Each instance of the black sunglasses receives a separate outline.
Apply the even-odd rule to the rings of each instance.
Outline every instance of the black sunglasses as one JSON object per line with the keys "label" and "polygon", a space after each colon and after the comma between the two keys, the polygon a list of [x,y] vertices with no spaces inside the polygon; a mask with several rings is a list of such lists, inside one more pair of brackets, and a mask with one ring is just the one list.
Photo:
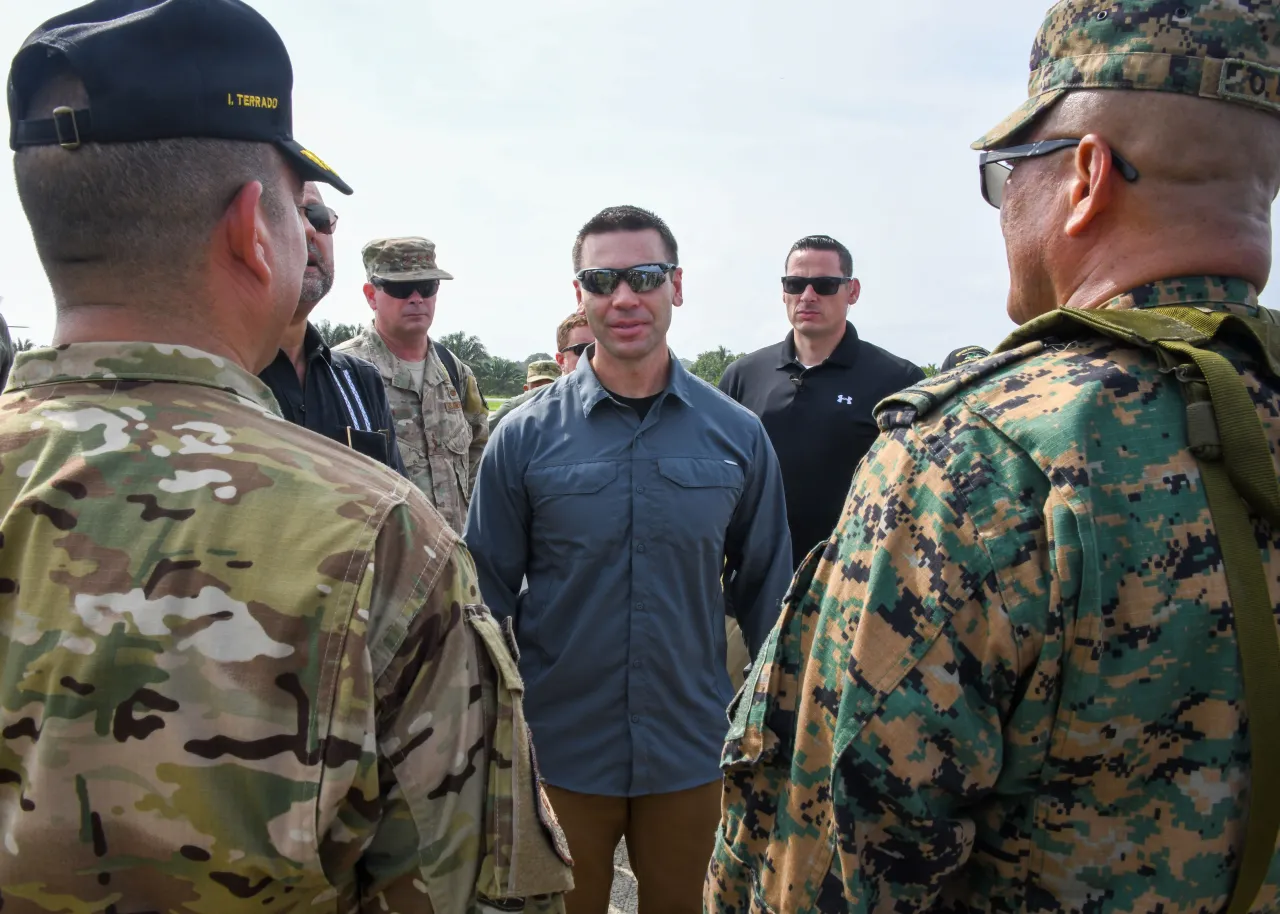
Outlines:
{"label": "black sunglasses", "polygon": [[613,293],[623,279],[632,291],[638,294],[652,291],[663,285],[667,277],[676,267],[670,263],[651,263],[638,265],[623,269],[594,268],[581,270],[575,275],[584,290],[592,294],[608,295]]}
{"label": "black sunglasses", "polygon": [[437,294],[440,283],[440,279],[431,279],[429,280],[404,281],[374,280],[373,285],[394,299],[402,300],[410,298],[415,291],[425,300]]}
{"label": "black sunglasses", "polygon": [[821,277],[783,276],[781,279],[783,290],[786,294],[801,294],[811,285],[817,295],[824,296],[836,294],[844,283],[851,281],[850,277],[825,276]]}
{"label": "black sunglasses", "polygon": [[324,234],[334,234],[338,220],[338,215],[334,210],[324,204],[314,203],[302,206],[302,211],[305,217],[317,232]]}
{"label": "black sunglasses", "polygon": [[560,353],[571,353],[580,358],[591,344],[590,342],[580,342],[566,347],[560,350]]}
{"label": "black sunglasses", "polygon": [[[1014,167],[1019,161],[1051,154],[1081,145],[1082,139],[1058,139],[981,152],[979,159],[980,182],[983,199],[997,209],[1001,208],[1005,186]],[[1112,155],[1113,162],[1125,180],[1131,183],[1138,181],[1139,173],[1134,167],[1113,150]]]}

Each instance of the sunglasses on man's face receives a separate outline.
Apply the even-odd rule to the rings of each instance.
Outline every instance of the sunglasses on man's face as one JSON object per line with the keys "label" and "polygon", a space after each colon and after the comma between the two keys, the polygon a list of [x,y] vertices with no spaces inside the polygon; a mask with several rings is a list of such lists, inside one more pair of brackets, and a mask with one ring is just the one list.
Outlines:
{"label": "sunglasses on man's face", "polygon": [[415,291],[424,299],[428,299],[437,294],[440,282],[439,278],[430,280],[408,281],[395,281],[379,280],[374,283],[375,287],[394,299],[402,300],[410,298]]}
{"label": "sunglasses on man's face", "polygon": [[305,217],[317,232],[328,235],[334,233],[338,220],[338,215],[334,210],[324,204],[314,203],[305,205],[301,208]]}
{"label": "sunglasses on man's face", "polygon": [[781,278],[783,290],[786,294],[798,295],[803,293],[811,285],[818,296],[834,295],[838,292],[843,284],[851,280],[847,277],[826,276],[822,277],[786,276]]}
{"label": "sunglasses on man's face", "polygon": [[590,342],[581,342],[566,347],[560,350],[560,353],[565,354],[571,353],[580,358],[591,344]]}
{"label": "sunglasses on man's face", "polygon": [[632,291],[638,294],[652,291],[663,285],[669,275],[675,268],[675,264],[665,263],[654,263],[638,265],[623,269],[594,268],[581,270],[576,276],[583,289],[589,293],[599,295],[608,295],[613,293],[624,279]]}
{"label": "sunglasses on man's face", "polygon": [[[1068,138],[1051,140],[982,152],[979,158],[980,184],[983,199],[995,208],[1001,209],[1005,188],[1015,166],[1024,160],[1048,155],[1079,146],[1082,140]],[[1139,174],[1135,167],[1129,163],[1113,150],[1112,155],[1113,164],[1127,182],[1132,183],[1138,180]]]}

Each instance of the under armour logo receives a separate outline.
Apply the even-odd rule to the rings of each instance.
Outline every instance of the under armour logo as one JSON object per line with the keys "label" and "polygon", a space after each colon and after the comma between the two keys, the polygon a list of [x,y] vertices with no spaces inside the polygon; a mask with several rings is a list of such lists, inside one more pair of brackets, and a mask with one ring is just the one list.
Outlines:
{"label": "under armour logo", "polygon": [[853,400],[852,396],[838,395],[837,398],[837,403],[845,405],[852,405],[854,401]]}

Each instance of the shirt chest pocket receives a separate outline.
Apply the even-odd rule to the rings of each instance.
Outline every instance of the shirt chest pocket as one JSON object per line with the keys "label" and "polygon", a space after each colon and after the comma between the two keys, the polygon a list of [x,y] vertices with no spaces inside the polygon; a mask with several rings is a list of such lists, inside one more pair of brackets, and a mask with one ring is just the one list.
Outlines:
{"label": "shirt chest pocket", "polygon": [[530,502],[534,538],[549,551],[549,558],[569,559],[588,554],[612,553],[617,550],[629,525],[625,486],[618,482],[618,465],[614,462],[599,461],[533,469],[526,474],[525,483]]}
{"label": "shirt chest pocket", "polygon": [[673,542],[712,546],[717,551],[722,550],[725,533],[741,498],[745,476],[741,466],[725,459],[682,457],[659,459],[657,469],[663,485],[665,499],[670,510],[666,511],[668,535]]}

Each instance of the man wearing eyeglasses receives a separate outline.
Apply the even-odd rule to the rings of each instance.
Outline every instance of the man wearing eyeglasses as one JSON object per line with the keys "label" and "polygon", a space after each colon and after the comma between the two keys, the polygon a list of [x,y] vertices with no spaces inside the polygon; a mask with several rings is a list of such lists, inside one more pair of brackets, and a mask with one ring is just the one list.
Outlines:
{"label": "man wearing eyeglasses", "polygon": [[778,455],[784,478],[794,566],[798,566],[808,552],[831,535],[855,468],[878,435],[872,409],[881,399],[924,378],[919,367],[861,338],[847,314],[860,298],[861,284],[853,275],[852,255],[844,245],[827,235],[813,235],[795,242],[786,259],[781,295],[792,330],[783,341],[747,355],[730,364],[720,382],[720,389],[760,417]]}
{"label": "man wearing eyeglasses", "polygon": [[760,420],[685,370],[669,351],[666,339],[674,308],[682,304],[682,277],[675,238],[661,218],[636,207],[615,207],[599,213],[581,229],[573,250],[577,294],[594,337],[574,371],[539,394],[499,426],[483,459],[464,537],[477,559],[484,601],[515,628],[531,726],[537,734],[541,769],[575,861],[575,890],[565,899],[569,914],[607,914],[614,850],[624,835],[637,881],[642,914],[692,914],[701,910],[700,889],[719,813],[718,753],[724,732],[724,710],[732,694],[725,664],[725,586],[753,652],[760,650],[773,625],[791,570],[781,473]]}
{"label": "man wearing eyeglasses", "polygon": [[1280,350],[1274,317],[1257,302],[1272,265],[1272,207],[1280,186],[1280,1],[1063,0],[1050,10],[1033,45],[1029,99],[978,142],[982,197],[999,210],[1011,278],[1006,310],[1021,327],[992,354],[890,397],[876,411],[883,433],[855,475],[835,539],[799,571],[772,643],[756,664],[754,697],[736,708],[725,749],[725,816],[705,892],[707,912],[991,912],[1276,911],[1280,905],[1280,707],[1275,694],[1280,675],[1280,496],[1274,456],[1280,449]]}
{"label": "man wearing eyeglasses", "polygon": [[534,365],[544,366],[543,361],[529,365],[530,375],[524,392],[506,401],[488,422],[491,435],[500,423],[516,408],[531,399],[540,387],[555,380],[562,374],[571,374],[577,366],[579,358],[594,339],[584,314],[576,313],[561,322],[557,330],[557,351],[555,363],[548,367],[554,369],[555,375],[543,374],[536,376],[544,380],[542,384],[535,383]]}
{"label": "man wearing eyeglasses", "polygon": [[368,280],[363,289],[374,318],[361,334],[334,349],[372,362],[379,372],[394,416],[396,437],[407,473],[455,531],[462,531],[481,454],[488,439],[488,409],[471,369],[440,343],[432,341],[429,334],[435,315],[440,282],[454,277],[437,266],[435,243],[420,237],[378,239],[365,245],[362,254]]}
{"label": "man wearing eyeglasses", "polygon": [[325,203],[314,181],[305,184],[301,210],[305,220],[308,259],[298,307],[282,339],[277,357],[258,376],[270,388],[287,420],[343,444],[405,475],[405,469],[397,444],[391,410],[377,369],[365,360],[331,350],[309,320],[310,314],[331,289],[334,279],[333,236],[339,218]]}

